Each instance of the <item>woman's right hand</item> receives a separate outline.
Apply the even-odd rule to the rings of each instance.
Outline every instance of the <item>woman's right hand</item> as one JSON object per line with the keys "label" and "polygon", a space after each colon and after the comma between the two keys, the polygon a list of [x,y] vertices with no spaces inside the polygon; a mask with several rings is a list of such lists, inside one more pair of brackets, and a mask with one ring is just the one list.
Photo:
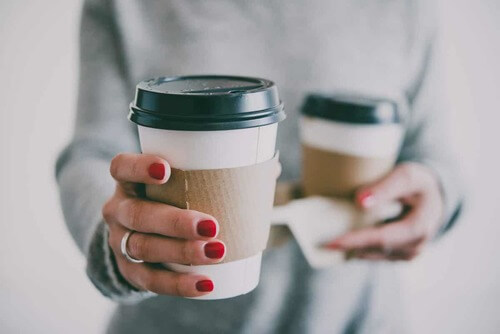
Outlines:
{"label": "woman's right hand", "polygon": [[[146,290],[161,294],[194,297],[204,295],[213,290],[213,282],[204,275],[176,273],[150,264],[154,263],[172,263],[201,265],[219,263],[225,255],[225,245],[219,240],[215,239],[219,229],[216,218],[198,211],[182,209],[143,198],[144,184],[164,184],[170,176],[170,166],[166,161],[154,155],[142,154],[119,154],[111,161],[110,172],[116,183],[116,191],[103,207],[102,214],[109,228],[109,244],[114,253],[120,273],[130,284],[140,290]],[[121,242],[127,231],[135,231],[130,236],[127,243],[127,253],[133,258],[143,260],[145,263],[133,263],[126,259],[121,251]]]}

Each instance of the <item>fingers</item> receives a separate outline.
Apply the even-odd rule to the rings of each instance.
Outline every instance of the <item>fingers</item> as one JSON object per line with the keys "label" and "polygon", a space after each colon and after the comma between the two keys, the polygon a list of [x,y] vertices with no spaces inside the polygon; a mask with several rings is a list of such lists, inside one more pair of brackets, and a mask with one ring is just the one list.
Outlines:
{"label": "fingers", "polygon": [[110,167],[110,172],[113,178],[120,183],[133,183],[156,184],[163,184],[168,180],[171,171],[168,163],[164,160],[154,155],[146,154],[125,154],[119,154],[112,159]]}
{"label": "fingers", "polygon": [[370,227],[352,231],[341,236],[329,243],[325,244],[326,248],[349,251],[369,248],[388,249],[397,249],[405,247],[411,244],[426,240],[428,234],[425,225],[415,223],[415,220],[419,218],[419,214],[418,210],[414,210],[407,215],[403,220],[396,222],[379,226]]}
{"label": "fingers", "polygon": [[369,260],[376,260],[405,261],[412,260],[420,254],[423,248],[424,243],[423,241],[416,244],[404,248],[396,249],[379,249],[369,248],[355,251],[351,252],[350,257]]}
{"label": "fingers", "polygon": [[[130,235],[127,242],[127,252],[132,258],[143,260],[150,263],[162,263],[166,262],[184,264],[202,265],[203,264],[214,264],[222,261],[225,255],[225,244],[219,240],[204,241],[200,240],[186,240],[169,238],[157,235],[140,233],[137,232]],[[112,225],[110,229],[109,243],[115,254],[124,257],[121,253],[121,240],[128,230],[118,225]]]}
{"label": "fingers", "polygon": [[398,251],[390,253],[378,252],[358,252],[351,257],[354,257],[360,259],[374,261],[388,260],[391,261],[400,261],[411,260],[413,257],[410,256],[405,253]]}
{"label": "fingers", "polygon": [[427,187],[431,181],[431,176],[425,168],[419,164],[415,163],[405,163],[396,166],[392,172],[378,181],[372,184],[358,190],[356,194],[356,200],[359,205],[364,208],[370,208],[377,204],[405,198],[409,197]]}
{"label": "fingers", "polygon": [[430,235],[426,225],[420,222],[423,210],[415,209],[405,219],[384,225],[365,228],[349,232],[324,245],[324,247],[329,249],[346,251],[350,258],[354,257],[369,260],[389,260],[393,261],[402,260],[410,260],[414,258],[419,254],[428,240]]}
{"label": "fingers", "polygon": [[364,209],[373,209],[389,202],[400,201],[406,205],[406,209],[402,218],[398,217],[395,221],[387,224],[360,229],[349,232],[324,245],[327,248],[346,251],[352,256],[365,259],[376,260],[386,259],[393,260],[410,260],[419,254],[422,248],[435,232],[439,225],[442,209],[442,201],[436,176],[426,166],[416,163],[404,163],[396,167],[390,174],[378,181],[359,190],[356,195],[357,203]]}
{"label": "fingers", "polygon": [[117,256],[117,262],[120,272],[127,281],[138,289],[143,290],[151,291],[158,294],[167,295],[187,297],[196,297],[208,294],[215,288],[213,282],[209,277],[202,275],[177,273],[162,269],[153,267],[147,264],[137,264],[129,262],[121,256]]}
{"label": "fingers", "polygon": [[209,239],[215,237],[219,231],[219,226],[215,218],[207,214],[192,210],[187,210],[160,203],[129,197],[115,197],[105,204],[102,211],[103,216],[106,222],[120,224],[131,230],[146,233],[152,233],[170,237],[189,239]]}

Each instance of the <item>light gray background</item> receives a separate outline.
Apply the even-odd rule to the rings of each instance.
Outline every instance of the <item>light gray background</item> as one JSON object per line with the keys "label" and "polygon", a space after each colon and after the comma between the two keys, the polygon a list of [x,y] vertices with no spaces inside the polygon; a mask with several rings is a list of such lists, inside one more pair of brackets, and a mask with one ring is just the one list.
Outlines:
{"label": "light gray background", "polygon": [[[98,294],[85,277],[83,258],[78,252],[65,228],[59,208],[53,173],[54,159],[70,136],[74,112],[77,72],[77,41],[80,1],[68,0],[37,1],[32,0],[3,0],[0,4],[0,282],[0,333],[101,333],[113,305]],[[500,331],[500,264],[496,256],[499,245],[500,225],[494,216],[500,196],[500,114],[500,1],[440,0],[441,16],[447,43],[445,47],[449,103],[456,113],[455,122],[450,125],[462,148],[463,169],[470,183],[468,209],[459,225],[441,242],[411,264],[399,264],[406,286],[405,295],[408,301],[410,325],[415,333],[491,333]]]}

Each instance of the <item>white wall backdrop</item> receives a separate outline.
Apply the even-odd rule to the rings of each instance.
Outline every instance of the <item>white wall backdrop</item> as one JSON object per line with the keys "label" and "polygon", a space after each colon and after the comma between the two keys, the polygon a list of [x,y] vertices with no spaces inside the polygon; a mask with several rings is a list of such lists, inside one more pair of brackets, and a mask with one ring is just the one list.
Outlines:
{"label": "white wall backdrop", "polygon": [[[0,4],[0,315],[0,333],[101,333],[113,306],[97,293],[85,276],[83,260],[65,228],[60,211],[53,174],[55,156],[70,137],[74,112],[77,71],[77,42],[80,1],[68,0],[36,1],[32,0],[2,0]],[[448,80],[451,105],[457,116],[453,129],[461,145],[465,171],[471,181],[467,211],[459,226],[442,241],[410,265],[400,265],[405,281],[410,315],[409,320],[415,333],[492,333],[500,331],[500,318],[497,314],[500,306],[500,264],[496,258],[500,228],[495,216],[500,190],[499,108],[500,66],[500,1],[441,0],[441,13],[448,42],[446,46]]]}
{"label": "white wall backdrop", "polygon": [[444,34],[447,40],[446,51],[446,64],[450,101],[456,117],[453,127],[456,137],[462,148],[461,155],[470,186],[467,192],[468,198],[465,214],[459,225],[441,242],[405,270],[412,324],[415,333],[500,333],[500,320],[498,313],[500,302],[500,265],[496,258],[500,228],[497,217],[500,181],[500,133],[497,129],[500,119],[499,112],[500,60],[500,1],[481,1],[445,0],[440,2]]}
{"label": "white wall backdrop", "polygon": [[101,333],[112,305],[98,294],[86,278],[83,259],[65,228],[60,211],[54,178],[54,159],[70,136],[74,112],[77,71],[77,42],[80,1],[71,0],[31,1],[0,1],[0,91],[2,103],[1,109],[0,132],[1,151],[0,160],[1,207],[0,215],[0,333]]}

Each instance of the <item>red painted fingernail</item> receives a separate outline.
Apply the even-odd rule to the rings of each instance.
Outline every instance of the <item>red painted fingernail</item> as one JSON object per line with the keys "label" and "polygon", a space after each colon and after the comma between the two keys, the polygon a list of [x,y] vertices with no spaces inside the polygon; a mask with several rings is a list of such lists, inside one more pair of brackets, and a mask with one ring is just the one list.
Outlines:
{"label": "red painted fingernail", "polygon": [[214,221],[210,220],[203,220],[205,221],[200,221],[197,225],[197,232],[200,236],[209,237],[215,237],[216,233],[216,225]]}
{"label": "red painted fingernail", "polygon": [[196,283],[196,289],[201,292],[209,292],[213,291],[214,287],[214,285],[212,281],[210,280],[201,280]]}
{"label": "red painted fingernail", "polygon": [[151,177],[158,180],[162,180],[165,176],[165,168],[164,164],[158,163],[154,163],[149,166],[148,172],[150,176]]}
{"label": "red painted fingernail", "polygon": [[223,257],[225,252],[225,247],[223,243],[219,242],[208,242],[204,247],[205,255],[209,258],[215,259],[219,259]]}
{"label": "red painted fingernail", "polygon": [[374,198],[372,192],[370,191],[364,191],[358,196],[358,200],[361,205],[366,208],[373,206],[374,202]]}
{"label": "red painted fingernail", "polygon": [[324,248],[333,249],[338,249],[342,248],[340,242],[336,241],[331,241],[333,242],[329,242],[322,245]]}

